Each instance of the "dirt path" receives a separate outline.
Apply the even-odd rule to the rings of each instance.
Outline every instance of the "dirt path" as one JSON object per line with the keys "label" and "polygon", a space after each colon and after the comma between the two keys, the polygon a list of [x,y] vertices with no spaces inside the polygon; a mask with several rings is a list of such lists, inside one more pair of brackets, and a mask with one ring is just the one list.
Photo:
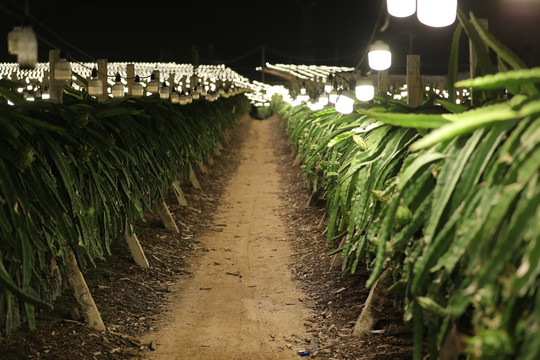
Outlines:
{"label": "dirt path", "polygon": [[193,260],[193,277],[180,280],[172,293],[168,313],[159,323],[159,331],[148,335],[147,341],[156,340],[157,348],[148,359],[298,359],[296,351],[310,348],[303,323],[311,315],[305,304],[305,296],[292,282],[289,268],[291,252],[287,232],[278,212],[283,210],[283,204],[279,196],[279,176],[276,170],[278,159],[274,154],[271,139],[271,126],[275,126],[275,122],[250,120],[246,124],[249,128],[248,136],[241,153],[241,162],[236,173],[232,177],[222,198],[213,224],[199,241],[202,247],[200,255]]}

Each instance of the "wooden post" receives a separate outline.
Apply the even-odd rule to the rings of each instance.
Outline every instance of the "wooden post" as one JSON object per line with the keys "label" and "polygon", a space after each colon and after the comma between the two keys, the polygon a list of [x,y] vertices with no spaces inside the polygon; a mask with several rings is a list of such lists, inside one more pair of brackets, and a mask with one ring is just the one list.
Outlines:
{"label": "wooden post", "polygon": [[206,174],[208,171],[203,161],[199,161],[198,165],[200,170],[203,174]]}
{"label": "wooden post", "polygon": [[181,189],[179,180],[176,180],[174,184],[173,183],[173,188],[175,192],[178,203],[181,206],[188,206],[187,200],[185,198]]}
{"label": "wooden post", "polygon": [[192,185],[195,189],[201,189],[201,186],[193,169],[191,165],[190,166],[190,174],[189,172],[190,181]]}
{"label": "wooden post", "polygon": [[158,214],[165,228],[174,232],[179,233],[179,230],[167,206],[164,201],[154,201],[154,206],[158,212]]}
{"label": "wooden post", "polygon": [[407,80],[408,102],[409,105],[414,108],[419,106],[421,101],[420,96],[421,92],[420,71],[420,55],[413,55],[409,54],[407,57]]}
{"label": "wooden post", "polygon": [[356,322],[352,335],[355,336],[362,336],[370,332],[378,320],[378,317],[374,310],[381,313],[383,309],[382,309],[386,296],[387,285],[385,283],[390,274],[389,270],[387,268],[380,276],[378,280],[372,286],[361,313]]}
{"label": "wooden post", "polygon": [[103,102],[108,99],[108,94],[107,89],[108,91],[107,62],[108,64],[107,59],[98,59],[97,62],[98,77],[102,82],[102,95],[101,95],[97,97],[98,102]]}
{"label": "wooden post", "polygon": [[50,100],[57,103],[63,103],[63,81],[59,81],[55,79],[55,67],[60,58],[60,50],[53,49],[49,51],[49,88]]}
{"label": "wooden post", "polygon": [[105,331],[106,329],[96,305],[93,299],[83,276],[78,266],[75,255],[71,249],[66,266],[68,282],[72,286],[76,300],[82,309],[83,315],[90,326],[101,331]]}
{"label": "wooden post", "polygon": [[128,225],[130,229],[126,231],[125,238],[129,249],[131,253],[136,264],[144,268],[149,268],[149,264],[147,260],[141,245],[136,235],[133,231],[132,225]]}
{"label": "wooden post", "polygon": [[388,89],[388,70],[383,70],[385,71],[379,71],[378,74],[378,92],[379,96],[385,97],[389,96],[387,95]]}
{"label": "wooden post", "polygon": [[173,72],[172,71],[169,75],[169,80],[168,78],[169,83],[169,87],[171,90],[171,91],[173,90],[171,89],[176,87],[175,78],[175,73]]}
{"label": "wooden post", "polygon": [[126,67],[126,71],[127,91],[127,95],[132,95],[132,91],[134,83],[135,73],[135,71],[134,64],[127,64]]}

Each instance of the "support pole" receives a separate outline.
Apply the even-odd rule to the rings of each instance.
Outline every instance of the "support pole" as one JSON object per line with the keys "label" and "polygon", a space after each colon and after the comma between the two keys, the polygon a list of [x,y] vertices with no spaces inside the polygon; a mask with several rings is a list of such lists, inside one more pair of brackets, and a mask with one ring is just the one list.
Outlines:
{"label": "support pole", "polygon": [[135,71],[134,64],[127,64],[126,67],[126,71],[127,91],[127,95],[131,96],[132,94],[133,84],[134,86]]}
{"label": "support pole", "polygon": [[59,81],[55,79],[55,67],[60,58],[60,50],[53,49],[49,51],[49,88],[50,100],[57,103],[63,103],[63,85],[64,81]]}
{"label": "support pole", "polygon": [[201,189],[201,186],[193,169],[191,165],[190,166],[190,174],[189,172],[190,181],[192,185],[195,189]]}
{"label": "support pole", "polygon": [[102,95],[98,96],[97,98],[98,102],[103,102],[108,99],[108,95],[107,88],[108,90],[107,67],[107,63],[108,65],[107,59],[98,59],[97,62],[98,77],[102,82]]}
{"label": "support pole", "polygon": [[128,225],[130,230],[126,232],[125,237],[128,247],[136,264],[144,268],[149,268],[149,264],[141,245],[136,235],[133,231],[132,225]]}
{"label": "support pole", "polygon": [[165,228],[176,233],[179,233],[179,230],[167,206],[164,201],[155,201],[154,206],[158,212],[158,214]]}
{"label": "support pole", "polygon": [[409,54],[407,57],[407,80],[408,102],[409,105],[414,108],[419,106],[421,101],[420,96],[421,92],[420,71],[420,55],[413,55]]}
{"label": "support pole", "polygon": [[177,179],[173,185],[173,188],[179,205],[182,206],[188,206],[188,204],[186,199],[184,196],[180,186],[180,181],[178,180]]}
{"label": "support pole", "polygon": [[378,92],[379,96],[386,97],[387,97],[388,87],[388,70],[378,71]]}
{"label": "support pole", "polygon": [[385,283],[390,274],[388,269],[382,273],[377,281],[372,286],[361,313],[354,327],[352,335],[355,336],[362,336],[370,332],[380,317],[376,314],[382,312],[384,303],[386,296],[387,285]]}
{"label": "support pole", "polygon": [[105,331],[106,329],[96,305],[93,299],[83,276],[78,266],[75,254],[70,250],[69,258],[66,265],[67,269],[67,276],[69,284],[72,286],[76,300],[82,309],[83,315],[86,320],[91,327],[100,331]]}

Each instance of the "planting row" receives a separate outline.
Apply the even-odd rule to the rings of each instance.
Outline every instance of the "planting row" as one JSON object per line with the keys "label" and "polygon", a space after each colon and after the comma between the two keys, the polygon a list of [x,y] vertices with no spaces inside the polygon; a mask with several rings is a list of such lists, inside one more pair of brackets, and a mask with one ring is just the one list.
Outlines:
{"label": "planting row", "polygon": [[[303,105],[283,104],[278,112],[285,119],[286,130],[303,161],[302,172],[314,191],[324,191],[330,220],[327,230],[327,240],[332,254],[341,254],[344,275],[353,275],[361,262],[372,271],[366,286],[371,287],[380,279],[390,281],[389,292],[394,294],[397,306],[403,308],[405,321],[414,327],[414,359],[437,358],[440,352],[464,353],[472,358],[493,359],[535,359],[540,349],[540,342],[536,334],[540,321],[540,222],[540,93],[534,83],[539,80],[539,69],[526,69],[520,60],[481,26],[471,13],[468,19],[461,13],[450,60],[449,81],[455,87],[472,88],[473,101],[458,105],[433,93],[425,95],[419,107],[411,108],[406,103],[381,97],[369,102],[356,102],[352,113],[348,115],[329,109],[316,112]],[[455,83],[458,41],[464,29],[479,53],[479,77]],[[484,47],[483,41],[498,55],[498,63],[493,65]]]}
{"label": "planting row", "polygon": [[131,225],[148,210],[152,212],[154,200],[162,200],[165,192],[171,190],[176,180],[188,179],[190,170],[211,157],[224,132],[235,124],[239,118],[250,110],[249,100],[243,95],[223,97],[213,102],[198,99],[185,107],[163,100],[157,95],[140,98],[125,97],[98,103],[93,97],[64,94],[63,104],[41,101],[29,102],[12,90],[19,85],[0,79],[0,194],[0,313],[0,319],[9,318],[13,312],[12,305],[24,305],[29,325],[34,326],[34,307],[49,308],[57,293],[50,290],[59,277],[51,277],[51,268],[57,268],[61,275],[65,275],[66,262],[71,252],[75,253],[80,267],[94,266],[94,259],[102,259],[109,253],[111,244],[132,231]]}

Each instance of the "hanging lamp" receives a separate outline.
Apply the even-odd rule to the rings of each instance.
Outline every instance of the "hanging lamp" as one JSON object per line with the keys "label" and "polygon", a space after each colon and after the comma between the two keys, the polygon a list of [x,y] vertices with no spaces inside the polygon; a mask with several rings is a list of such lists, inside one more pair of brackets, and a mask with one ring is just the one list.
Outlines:
{"label": "hanging lamp", "polygon": [[457,13],[457,0],[418,0],[417,5],[417,17],[420,22],[428,26],[435,27],[443,27],[451,25],[455,22]]}
{"label": "hanging lamp", "polygon": [[54,74],[55,80],[63,81],[70,80],[71,80],[71,67],[69,62],[67,62],[66,58],[61,57],[56,63],[54,69]]}
{"label": "hanging lamp", "polygon": [[391,57],[390,47],[385,43],[383,41],[377,40],[370,46],[368,56],[368,60],[370,68],[374,70],[380,71],[387,70],[391,65],[392,55]]}
{"label": "hanging lamp", "polygon": [[159,92],[159,84],[160,86],[158,79],[156,79],[156,75],[155,71],[151,73],[150,81],[147,85],[147,92],[150,93],[155,93]]}
{"label": "hanging lamp", "polygon": [[335,103],[335,110],[343,114],[351,114],[354,108],[355,96],[353,92],[348,90],[345,90],[341,91]]}
{"label": "hanging lamp", "polygon": [[117,73],[115,79],[115,83],[111,88],[112,97],[115,98],[119,98],[124,97],[124,86],[122,82],[121,83],[121,78],[119,73]]}
{"label": "hanging lamp", "polygon": [[18,38],[17,45],[17,58],[20,69],[28,70],[29,69],[34,69],[37,63],[38,53],[38,44],[36,36],[34,32],[31,27],[23,27],[20,31]]}
{"label": "hanging lamp", "polygon": [[134,83],[132,87],[132,97],[140,98],[141,97],[144,95],[144,88],[142,84],[140,83],[140,79],[139,75],[136,75],[134,81]]}
{"label": "hanging lamp", "polygon": [[355,92],[356,98],[361,101],[369,101],[373,99],[375,94],[375,88],[372,80],[366,79],[361,79],[356,83]]}
{"label": "hanging lamp", "polygon": [[88,94],[92,96],[99,96],[103,94],[103,85],[102,80],[98,78],[98,72],[95,66],[92,70],[90,82],[89,80],[88,85]]}
{"label": "hanging lamp", "polygon": [[387,10],[390,15],[397,17],[402,18],[410,16],[414,14],[416,10],[416,0],[387,0]]}
{"label": "hanging lamp", "polygon": [[168,99],[170,94],[170,90],[165,81],[164,81],[159,91],[160,97],[162,99]]}
{"label": "hanging lamp", "polygon": [[18,44],[20,35],[22,28],[21,26],[16,26],[8,33],[7,40],[8,46],[8,50],[9,54],[16,55],[17,55],[18,51]]}
{"label": "hanging lamp", "polygon": [[180,103],[179,102],[179,94],[177,93],[175,88],[173,87],[171,91],[170,97],[171,103],[176,104]]}

